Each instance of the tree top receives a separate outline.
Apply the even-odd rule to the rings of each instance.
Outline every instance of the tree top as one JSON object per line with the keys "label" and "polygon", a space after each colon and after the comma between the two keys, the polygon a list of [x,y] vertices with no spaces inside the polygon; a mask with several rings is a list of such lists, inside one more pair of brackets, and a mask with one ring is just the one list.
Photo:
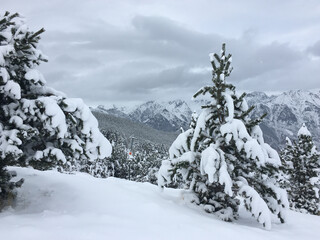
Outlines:
{"label": "tree top", "polygon": [[311,136],[311,134],[307,128],[304,122],[301,128],[300,128],[298,132],[298,136]]}

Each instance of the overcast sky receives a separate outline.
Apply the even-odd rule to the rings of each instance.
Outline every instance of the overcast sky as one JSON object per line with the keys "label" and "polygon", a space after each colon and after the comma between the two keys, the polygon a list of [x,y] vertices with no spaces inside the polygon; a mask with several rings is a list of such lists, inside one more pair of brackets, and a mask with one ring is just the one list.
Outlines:
{"label": "overcast sky", "polygon": [[282,91],[294,89],[309,89],[320,88],[320,0],[180,0],[100,0],[53,0],[49,1],[39,0],[6,0],[1,2],[1,9],[20,13],[25,16],[30,29],[35,31],[43,27],[47,30],[42,36],[40,48],[49,58],[49,63],[43,63],[40,69],[50,86],[66,93],[70,97],[82,97],[88,105],[133,104],[148,100],[190,99],[194,92],[211,81],[210,61],[208,56],[209,52],[220,52],[221,44],[226,41],[228,52],[232,53],[234,70],[228,81],[232,82],[240,91]]}

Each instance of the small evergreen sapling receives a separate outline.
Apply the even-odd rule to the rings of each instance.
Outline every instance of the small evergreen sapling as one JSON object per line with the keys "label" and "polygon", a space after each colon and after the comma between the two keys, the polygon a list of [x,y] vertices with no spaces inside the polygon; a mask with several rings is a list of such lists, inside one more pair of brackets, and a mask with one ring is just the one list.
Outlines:
{"label": "small evergreen sapling", "polygon": [[170,159],[163,161],[159,172],[158,183],[162,188],[176,179],[182,178],[186,190],[184,195],[185,199],[203,207],[204,210],[210,213],[214,213],[223,220],[230,221],[237,218],[240,202],[237,196],[242,196],[245,208],[264,226],[269,229],[271,225],[271,213],[277,215],[281,222],[285,222],[285,210],[288,206],[286,191],[277,186],[275,176],[281,163],[278,153],[264,142],[263,135],[259,125],[263,118],[251,119],[248,116],[253,107],[248,107],[244,98],[245,94],[240,95],[235,92],[235,87],[231,84],[227,84],[225,80],[231,74],[231,54],[225,55],[225,44],[222,44],[221,55],[215,54],[210,55],[213,69],[212,85],[204,87],[197,91],[194,97],[201,95],[210,95],[211,100],[209,104],[202,106],[202,111],[198,117],[194,116],[190,129],[180,134],[169,149]]}

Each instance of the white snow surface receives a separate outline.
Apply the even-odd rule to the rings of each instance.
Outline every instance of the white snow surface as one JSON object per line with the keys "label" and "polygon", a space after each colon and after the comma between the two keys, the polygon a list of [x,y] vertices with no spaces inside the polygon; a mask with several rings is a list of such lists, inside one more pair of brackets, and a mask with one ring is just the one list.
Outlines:
{"label": "white snow surface", "polygon": [[33,83],[37,83],[39,82],[43,84],[47,83],[46,82],[44,77],[41,72],[35,69],[33,69],[29,70],[25,75],[25,77],[27,80],[31,80],[35,82]]}
{"label": "white snow surface", "polygon": [[252,203],[248,206],[251,206],[251,210],[252,214],[256,217],[261,224],[265,224],[266,229],[270,230],[271,228],[271,213],[266,203],[260,196],[256,191],[255,189],[247,185],[240,182],[238,182],[239,188],[240,186],[239,193],[243,195],[244,195],[246,201],[251,201]]}
{"label": "white snow surface", "polygon": [[232,223],[224,222],[218,219],[214,215],[206,213],[197,208],[186,205],[182,198],[181,190],[166,189],[162,193],[158,187],[147,183],[138,183],[114,178],[98,179],[84,173],[68,174],[63,174],[53,171],[37,171],[30,168],[23,168],[11,167],[10,170],[16,170],[19,177],[23,177],[26,181],[18,192],[19,200],[15,209],[9,209],[0,213],[0,227],[1,239],[12,240],[20,239],[29,240],[93,240],[106,239],[155,240],[159,239],[174,240],[202,239],[273,240],[283,240],[320,239],[320,217],[289,211],[287,224],[274,223],[271,230],[266,230],[243,210],[240,215],[240,219]]}
{"label": "white snow surface", "polygon": [[286,144],[289,146],[293,146],[292,142],[287,136],[286,138]]}
{"label": "white snow surface", "polygon": [[187,141],[188,137],[192,136],[192,135],[194,131],[193,129],[188,129],[188,130],[180,134],[172,144],[170,148],[169,149],[169,154],[170,158],[178,157],[184,153],[185,152],[189,151],[188,144],[187,146]]}
{"label": "white snow surface", "polygon": [[232,191],[232,181],[230,176],[227,170],[227,165],[225,161],[224,154],[220,149],[216,150],[216,148],[213,144],[209,144],[211,145],[203,151],[201,155],[200,170],[202,175],[208,174],[208,179],[210,183],[217,182],[221,183],[220,184],[225,186],[224,191],[228,195],[232,196],[233,192]]}
{"label": "white snow surface", "polygon": [[311,136],[311,134],[307,128],[303,122],[303,124],[301,128],[300,128],[298,132],[298,136],[304,135],[305,136]]}
{"label": "white snow surface", "polygon": [[[6,95],[13,99],[20,99],[21,97],[21,90],[20,85],[15,82],[11,80],[8,80],[5,85],[4,84],[3,90],[5,94]],[[0,91],[2,92],[2,90],[0,87]]]}
{"label": "white snow surface", "polygon": [[[230,94],[226,93],[223,93],[224,98],[225,98],[228,111],[228,118],[227,116],[226,121],[232,121],[234,116],[234,103],[232,98]],[[221,75],[220,76],[221,78]]]}

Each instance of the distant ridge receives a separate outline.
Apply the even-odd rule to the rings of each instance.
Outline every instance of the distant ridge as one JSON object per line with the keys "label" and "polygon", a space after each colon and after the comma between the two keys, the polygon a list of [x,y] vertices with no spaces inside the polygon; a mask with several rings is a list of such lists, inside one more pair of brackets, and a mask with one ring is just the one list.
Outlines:
{"label": "distant ridge", "polygon": [[162,144],[168,148],[169,148],[172,143],[175,139],[179,133],[177,132],[166,132],[154,129],[144,124],[137,122],[135,122],[129,119],[123,118],[99,111],[93,110],[93,113],[97,119],[99,123],[99,128],[102,130],[109,130],[118,131],[123,137],[127,139],[132,136],[137,139],[141,142],[146,141],[158,144]]}
{"label": "distant ridge", "polygon": [[[254,92],[248,93],[246,98],[249,105],[256,105],[250,117],[257,117],[266,113],[268,114],[263,123],[260,125],[264,133],[264,140],[279,150],[285,143],[285,136],[295,140],[299,128],[305,123],[310,131],[316,144],[320,147],[320,89],[307,91],[303,90],[293,90],[275,95],[268,95],[263,92]],[[151,128],[165,132],[178,132],[180,128],[187,129],[189,126],[191,115],[195,109],[198,113],[206,100],[199,100],[191,102],[187,102],[178,99],[178,100],[164,102],[150,101],[144,103],[130,110],[125,107],[115,107],[106,109],[102,106],[97,107],[94,111],[115,116],[120,118],[129,120],[147,125]]]}

